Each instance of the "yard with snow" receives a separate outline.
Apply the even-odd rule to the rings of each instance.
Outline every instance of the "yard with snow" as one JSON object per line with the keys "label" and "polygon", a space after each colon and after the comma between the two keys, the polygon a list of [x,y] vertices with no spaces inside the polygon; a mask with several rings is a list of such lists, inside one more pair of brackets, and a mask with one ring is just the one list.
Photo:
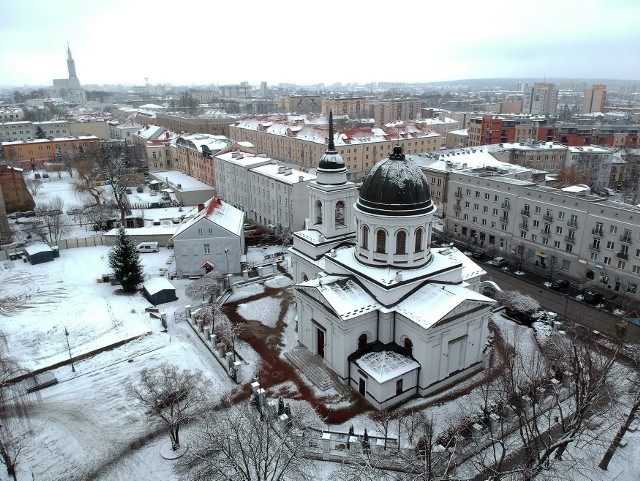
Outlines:
{"label": "yard with snow", "polygon": [[[190,280],[180,279],[172,280],[179,300],[158,306],[167,313],[168,326],[165,332],[160,320],[144,312],[151,305],[141,294],[123,295],[117,287],[98,280],[108,271],[108,246],[65,249],[53,262],[34,265],[20,261],[0,262],[0,330],[5,334],[5,348],[25,369],[38,370],[91,351],[102,351],[72,365],[67,364],[52,370],[59,383],[38,391],[29,403],[29,418],[15,434],[15,441],[25,446],[18,459],[18,479],[53,480],[180,480],[184,477],[172,471],[173,462],[161,458],[160,451],[170,440],[162,426],[150,422],[147,414],[126,395],[124,386],[136,380],[142,368],[152,368],[164,362],[204,372],[214,400],[242,395],[241,386],[236,386],[187,322],[176,322],[175,314],[183,313],[187,305],[198,307],[183,294]],[[359,411],[361,405],[340,388],[321,393],[299,373],[287,369],[281,353],[296,346],[295,313],[288,287],[292,281],[285,275],[277,275],[263,284],[256,283],[237,288],[228,300],[230,316],[236,316],[245,323],[245,331],[236,347],[243,359],[246,379],[258,373],[269,393],[289,397],[294,404],[322,403],[324,418],[339,418],[336,413],[345,413],[334,425],[324,425],[318,416],[318,426],[346,433],[351,425],[361,434],[366,426],[371,435],[378,431],[371,418],[371,412]],[[636,460],[640,455],[640,430],[626,433],[627,446],[618,450],[607,472],[599,471],[597,464],[616,431],[600,432],[604,423],[596,419],[593,428],[603,439],[602,446],[575,447],[575,454],[581,454],[583,472],[574,471],[573,480],[595,479],[625,481],[640,479],[640,466]],[[473,377],[456,386],[453,391],[440,393],[430,398],[413,400],[402,407],[427,410],[437,425],[443,425],[461,414],[474,412],[481,404],[480,393],[473,387],[479,378]],[[160,252],[141,255],[146,277],[160,276],[173,251],[162,247]],[[502,330],[520,338],[522,350],[533,344],[531,329],[518,326],[496,314],[494,320]],[[337,479],[332,463],[317,462],[318,479]],[[627,399],[623,395],[619,405],[608,414],[609,420],[621,421],[628,410]],[[248,254],[248,262],[260,262],[266,254],[282,247],[252,249]],[[188,446],[191,427],[184,430],[183,440]],[[7,479],[5,469],[0,468],[0,479]],[[398,434],[393,426],[389,435],[395,438]],[[129,340],[115,348],[109,346]],[[276,350],[272,357],[266,349]]]}

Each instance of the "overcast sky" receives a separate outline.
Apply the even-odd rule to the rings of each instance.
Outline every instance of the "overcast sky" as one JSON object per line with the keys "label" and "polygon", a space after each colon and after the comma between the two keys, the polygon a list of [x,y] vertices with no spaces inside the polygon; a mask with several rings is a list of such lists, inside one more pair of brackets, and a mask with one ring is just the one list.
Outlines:
{"label": "overcast sky", "polygon": [[271,84],[286,82],[305,84],[315,83],[388,81],[425,82],[474,78],[531,78],[640,79],[640,0],[474,0],[432,1],[290,0],[173,0],[3,0],[0,5],[0,86],[51,85],[53,78],[67,78],[66,52],[69,41],[80,81],[84,84],[144,84],[147,76],[150,84],[217,84],[266,81]]}

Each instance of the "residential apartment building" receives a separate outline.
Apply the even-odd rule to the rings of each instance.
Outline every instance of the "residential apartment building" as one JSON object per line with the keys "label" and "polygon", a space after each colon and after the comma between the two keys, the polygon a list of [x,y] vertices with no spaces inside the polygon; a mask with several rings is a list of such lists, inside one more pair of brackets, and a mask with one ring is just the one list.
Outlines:
{"label": "residential apartment building", "polygon": [[208,185],[215,187],[214,161],[213,156],[224,149],[232,145],[233,142],[228,139],[224,136],[204,134],[199,133],[190,135],[181,136],[176,139],[176,168],[190,176]]}
{"label": "residential apartment building", "polygon": [[557,172],[565,168],[568,148],[558,142],[540,142],[529,139],[528,141],[524,142],[502,143],[491,147],[499,149],[492,153],[498,160],[534,169],[547,171],[552,173]]}
{"label": "residential apartment building", "polygon": [[299,230],[308,216],[308,182],[317,178],[313,175],[280,165],[273,160],[263,155],[239,152],[226,152],[215,157],[215,171],[218,196],[245,213],[247,219],[279,232]]}
{"label": "residential apartment building", "polygon": [[171,131],[179,133],[190,132],[197,132],[212,135],[220,135],[229,136],[229,125],[233,123],[236,119],[226,114],[222,114],[215,116],[198,117],[188,116],[186,114],[173,112],[161,112],[157,111],[153,117],[145,113],[139,113],[136,117],[136,122],[144,125],[155,124],[160,125]]}
{"label": "residential apartment building", "polygon": [[135,133],[140,130],[143,126],[135,121],[129,120],[122,122],[115,120],[108,121],[109,129],[109,138],[112,140],[119,140],[123,141],[128,145],[133,145]]}
{"label": "residential apartment building", "polygon": [[548,115],[555,115],[557,109],[558,95],[558,90],[555,84],[549,83],[535,83],[533,87],[524,95],[523,108],[522,112],[526,114],[550,116]]}
{"label": "residential apartment building", "polygon": [[24,117],[24,112],[22,108],[16,107],[0,107],[0,122],[15,122],[22,121]]}
{"label": "residential apartment building", "polygon": [[276,104],[280,111],[288,113],[321,113],[322,109],[322,96],[315,96],[293,95],[291,96],[285,96],[277,99]]}
{"label": "residential apartment building", "polygon": [[81,148],[86,149],[98,147],[101,141],[95,136],[82,136],[80,137],[56,137],[44,139],[35,139],[24,141],[18,141],[2,142],[2,148],[4,157],[9,162],[24,169],[44,168],[45,163],[54,162],[58,153],[62,151],[71,152]]}
{"label": "residential apartment building", "polygon": [[[280,118],[266,117],[264,118],[249,118],[238,121],[230,127],[230,137],[237,141],[246,141],[254,145],[257,151],[263,152],[271,158],[298,165],[303,172],[316,167],[319,160],[326,149],[328,141],[328,126],[302,121],[287,121]],[[395,145],[401,145],[406,154],[437,151],[441,148],[444,137],[421,124],[411,122],[396,126],[385,126],[378,128],[361,127],[336,132],[334,136],[335,148],[345,161],[350,180],[360,180],[376,162],[390,155]]]}
{"label": "residential apartment building", "polygon": [[583,107],[582,111],[583,113],[604,112],[607,92],[606,89],[606,85],[600,84],[594,84],[591,88],[584,91]]}
{"label": "residential apartment building", "polygon": [[546,118],[525,115],[523,116],[496,116],[487,115],[483,116],[475,116],[469,119],[468,124],[468,146],[477,146],[502,143],[525,142],[532,139],[539,140],[555,140],[552,138],[548,138],[548,133],[545,128],[548,122]]}
{"label": "residential apartment building", "polygon": [[583,147],[568,147],[566,163],[566,167],[570,167],[574,165],[581,171],[589,172],[591,184],[598,187],[608,187],[609,183],[614,154],[613,150],[592,145]]}
{"label": "residential apartment building", "polygon": [[453,235],[466,240],[471,245],[484,248],[492,256],[506,256],[513,263],[523,262],[546,272],[551,276],[567,277],[583,283],[588,281],[594,288],[603,290],[606,294],[628,296],[636,300],[640,299],[638,288],[640,269],[640,208],[610,201],[601,197],[584,193],[581,189],[558,189],[537,185],[533,182],[495,175],[495,172],[469,169],[449,172],[448,203],[452,206],[445,227]]}
{"label": "residential apartment building", "polygon": [[384,100],[371,102],[371,109],[375,124],[379,126],[396,121],[408,121],[421,119],[422,101],[418,99],[396,99],[392,100]]}
{"label": "residential apartment building", "polygon": [[26,141],[35,138],[36,132],[39,126],[43,130],[47,137],[66,137],[71,136],[68,121],[50,121],[36,122],[22,121],[20,122],[10,122],[0,123],[0,142],[19,141]]}
{"label": "residential apartment building", "polygon": [[370,109],[370,100],[364,97],[351,97],[347,98],[324,98],[322,101],[322,114],[328,116],[331,110],[335,116],[347,116],[351,119],[357,119],[368,118],[371,116]]}

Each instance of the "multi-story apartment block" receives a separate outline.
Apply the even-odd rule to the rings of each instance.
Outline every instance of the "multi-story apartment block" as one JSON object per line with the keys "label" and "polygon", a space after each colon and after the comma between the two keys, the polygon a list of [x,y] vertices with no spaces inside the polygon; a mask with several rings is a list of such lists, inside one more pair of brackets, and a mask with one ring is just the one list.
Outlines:
{"label": "multi-story apartment block", "polygon": [[150,172],[173,170],[177,159],[177,149],[175,146],[175,142],[178,138],[177,134],[171,132],[160,126],[152,125],[146,125],[134,135],[134,143],[143,147],[145,152],[148,168]]}
{"label": "multi-story apartment block", "polygon": [[67,121],[51,121],[35,122],[23,121],[21,122],[12,122],[0,123],[0,142],[19,141],[26,141],[35,138],[38,127],[41,128],[47,137],[66,137],[70,135],[69,130],[69,126]]}
{"label": "multi-story apartment block", "polygon": [[566,168],[575,165],[579,170],[590,173],[590,184],[601,188],[609,186],[610,177],[614,154],[612,150],[602,147],[590,146],[584,147],[569,147],[566,160]]}
{"label": "multi-story apartment block", "polygon": [[69,152],[75,151],[79,148],[88,149],[97,147],[101,142],[96,136],[82,136],[80,137],[56,137],[44,139],[35,139],[24,141],[19,141],[3,142],[2,145],[3,154],[6,160],[13,164],[25,169],[43,168],[45,163],[54,162],[58,153],[62,151]]}
{"label": "multi-story apartment block", "polygon": [[232,145],[232,141],[223,136],[203,134],[197,134],[181,136],[176,139],[176,166],[179,170],[196,179],[210,186],[215,187],[214,161],[213,156],[228,147]]}
{"label": "multi-story apartment block", "polygon": [[298,113],[302,114],[311,113],[321,113],[322,109],[322,96],[313,96],[293,95],[279,98],[276,103],[277,107],[283,112],[290,113]]}
{"label": "multi-story apartment block", "polygon": [[583,108],[582,112],[585,113],[600,112],[604,112],[607,92],[606,89],[606,85],[600,84],[593,84],[592,88],[584,90]]}
{"label": "multi-story apartment block", "polygon": [[548,138],[547,125],[547,119],[539,117],[525,116],[490,116],[479,116],[470,118],[468,124],[468,140],[469,146],[477,146],[502,143],[525,142],[530,139],[541,140],[555,140],[552,138]]}
{"label": "multi-story apartment block", "polygon": [[[328,126],[300,121],[288,121],[272,117],[264,118],[249,118],[238,121],[230,127],[230,135],[233,140],[251,142],[259,152],[263,152],[271,158],[298,165],[304,171],[315,168],[325,150],[328,140]],[[397,126],[374,128],[364,127],[345,130],[336,132],[334,136],[335,147],[344,160],[351,180],[361,179],[376,162],[390,155],[395,145],[401,145],[406,154],[428,152],[432,152],[441,149],[443,137],[420,123],[404,123]]]}
{"label": "multi-story apartment block", "polygon": [[248,219],[278,232],[292,232],[301,228],[308,214],[308,182],[317,178],[313,175],[280,165],[266,156],[234,151],[220,154],[215,157],[215,171],[218,196],[244,212]]}
{"label": "multi-story apartment block", "polygon": [[109,138],[112,140],[119,140],[123,141],[128,145],[133,145],[135,133],[143,127],[142,125],[132,120],[127,120],[123,122],[116,120],[108,120],[109,130]]}
{"label": "multi-story apartment block", "polygon": [[527,263],[549,273],[549,277],[561,275],[572,278],[581,283],[588,282],[608,293],[640,299],[638,288],[640,268],[640,230],[638,223],[640,208],[606,200],[601,197],[588,194],[582,189],[558,189],[537,185],[534,182],[504,177],[486,169],[469,169],[450,172],[448,190],[449,213],[446,228],[471,244],[486,249],[491,256],[503,255],[515,263]]}
{"label": "multi-story apartment block", "polygon": [[422,101],[418,99],[396,99],[392,100],[384,100],[371,102],[371,108],[375,124],[379,126],[396,121],[406,121],[421,119]]}
{"label": "multi-story apartment block", "polygon": [[144,125],[155,124],[160,125],[171,131],[179,133],[184,132],[197,132],[212,135],[220,135],[229,136],[229,125],[233,123],[235,119],[226,114],[212,115],[200,117],[187,116],[186,114],[173,112],[158,112],[151,116],[147,113],[138,113],[136,116],[136,121]]}
{"label": "multi-story apartment block", "polygon": [[501,161],[526,167],[533,169],[542,170],[549,172],[557,172],[565,168],[568,149],[567,147],[557,142],[540,142],[529,139],[525,142],[504,143],[498,144],[498,150],[493,152],[494,157]]}
{"label": "multi-story apartment block", "polygon": [[15,122],[22,121],[24,117],[24,113],[23,109],[16,107],[2,107],[0,110],[0,122]]}
{"label": "multi-story apartment block", "polygon": [[523,104],[523,113],[535,115],[555,115],[557,108],[558,94],[558,90],[555,84],[549,83],[535,83],[533,88],[525,94]]}
{"label": "multi-story apartment block", "polygon": [[324,98],[322,101],[322,113],[327,116],[332,112],[339,117],[345,115],[352,119],[360,119],[370,117],[370,100],[364,97],[350,97],[348,98]]}

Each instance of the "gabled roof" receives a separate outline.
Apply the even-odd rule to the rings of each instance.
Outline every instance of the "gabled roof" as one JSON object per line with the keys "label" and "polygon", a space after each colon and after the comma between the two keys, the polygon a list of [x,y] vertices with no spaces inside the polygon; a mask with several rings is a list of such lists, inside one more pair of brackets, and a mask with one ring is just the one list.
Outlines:
{"label": "gabled roof", "polygon": [[211,222],[236,235],[241,236],[243,232],[244,213],[220,199],[214,197],[205,203],[202,210],[189,213],[187,217],[191,215],[190,219],[184,221],[173,236],[172,239],[179,237],[181,233],[187,230],[196,224],[203,222],[207,223]]}

